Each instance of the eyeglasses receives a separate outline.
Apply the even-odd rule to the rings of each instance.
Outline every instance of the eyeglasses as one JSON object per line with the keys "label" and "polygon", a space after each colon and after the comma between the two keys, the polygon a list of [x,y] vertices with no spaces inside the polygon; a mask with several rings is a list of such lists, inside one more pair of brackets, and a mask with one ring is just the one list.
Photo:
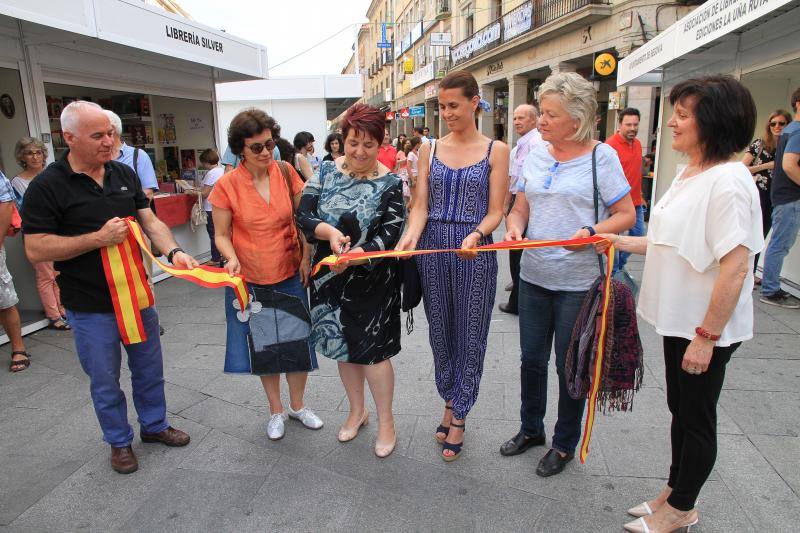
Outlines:
{"label": "eyeglasses", "polygon": [[779,127],[777,126],[783,127],[787,125],[787,122],[783,121],[771,121],[769,124],[770,127]]}
{"label": "eyeglasses", "polygon": [[561,163],[557,161],[550,167],[549,172],[547,176],[543,185],[543,188],[546,190],[550,189],[553,180],[560,164]]}
{"label": "eyeglasses", "polygon": [[25,151],[24,150],[23,155],[28,157],[35,156],[44,156],[43,151],[39,150],[34,150],[36,151]]}
{"label": "eyeglasses", "polygon": [[274,149],[276,145],[274,139],[269,139],[264,143],[253,143],[245,146],[250,149],[250,151],[257,155],[261,153],[265,148],[270,151]]}

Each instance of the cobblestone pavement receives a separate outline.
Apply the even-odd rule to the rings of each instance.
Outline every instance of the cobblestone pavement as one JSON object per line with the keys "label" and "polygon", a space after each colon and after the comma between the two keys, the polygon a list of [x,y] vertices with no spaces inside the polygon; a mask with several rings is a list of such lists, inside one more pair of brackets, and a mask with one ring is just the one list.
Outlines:
{"label": "cobblestone pavement", "polygon": [[[464,457],[445,465],[432,435],[444,407],[436,392],[424,313],[417,309],[415,333],[403,337],[403,351],[394,360],[397,379],[394,405],[399,442],[393,456],[381,461],[372,454],[376,424],[371,424],[350,444],[337,443],[336,434],[348,407],[335,364],[325,358],[308,382],[306,404],[323,418],[326,427],[315,433],[290,420],[284,440],[272,443],[265,438],[266,400],[257,378],[222,374],[225,332],[222,292],[198,288],[176,279],[157,284],[158,309],[167,332],[162,338],[170,423],[191,433],[191,445],[178,449],[134,442],[141,470],[127,477],[112,472],[92,407],[86,378],[75,356],[70,333],[43,331],[26,338],[33,366],[20,374],[0,373],[0,531],[543,531],[620,531],[628,508],[655,494],[664,485],[668,467],[668,424],[660,340],[650,327],[642,325],[647,371],[632,412],[598,417],[587,464],[571,463],[563,474],[544,480],[533,473],[544,447],[513,458],[500,457],[499,445],[517,431],[519,423],[518,324],[516,317],[495,311],[479,400],[468,419]],[[800,520],[800,348],[800,312],[756,304],[756,339],[744,344],[731,360],[719,410],[719,459],[699,501],[701,531],[786,531]],[[502,254],[498,302],[506,299],[507,255]],[[554,422],[555,374],[551,367],[551,408],[547,420],[548,436]],[[129,373],[125,370],[121,385],[130,399]],[[634,261],[628,265],[637,276],[643,263]],[[135,410],[128,409],[135,428]]]}

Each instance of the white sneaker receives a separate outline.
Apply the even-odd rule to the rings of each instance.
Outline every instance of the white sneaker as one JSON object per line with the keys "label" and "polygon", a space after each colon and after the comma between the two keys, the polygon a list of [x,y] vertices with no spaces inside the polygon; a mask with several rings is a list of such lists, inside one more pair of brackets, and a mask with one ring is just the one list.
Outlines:
{"label": "white sneaker", "polygon": [[267,425],[267,435],[270,440],[278,440],[284,437],[285,431],[284,422],[286,419],[286,413],[279,413],[271,416]]}
{"label": "white sneaker", "polygon": [[294,411],[290,406],[287,410],[289,417],[300,421],[307,428],[315,430],[319,429],[323,427],[323,422],[314,412],[309,409],[304,407],[298,411]]}

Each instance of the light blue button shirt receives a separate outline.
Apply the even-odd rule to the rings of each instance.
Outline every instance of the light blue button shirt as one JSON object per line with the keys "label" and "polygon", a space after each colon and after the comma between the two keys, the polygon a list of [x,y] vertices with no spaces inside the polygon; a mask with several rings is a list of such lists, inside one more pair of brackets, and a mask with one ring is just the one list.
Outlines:
{"label": "light blue button shirt", "polygon": [[[148,189],[159,190],[156,174],[151,160],[147,153],[143,150],[139,149],[136,172],[137,173],[143,189]],[[134,167],[134,154],[136,148],[123,143],[120,149],[120,155],[116,160],[132,168]]]}

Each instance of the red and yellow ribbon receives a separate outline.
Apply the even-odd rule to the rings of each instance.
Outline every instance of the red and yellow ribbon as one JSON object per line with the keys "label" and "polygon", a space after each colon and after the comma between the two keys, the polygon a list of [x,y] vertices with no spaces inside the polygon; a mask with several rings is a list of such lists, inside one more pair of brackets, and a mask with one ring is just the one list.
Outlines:
{"label": "red and yellow ribbon", "polygon": [[[589,443],[595,418],[597,396],[599,391],[604,358],[605,340],[607,332],[607,324],[614,257],[614,247],[611,243],[604,253],[608,260],[603,291],[603,304],[597,343],[597,352],[593,363],[592,376],[588,399],[588,406],[585,423],[583,438],[580,449],[580,462],[584,463],[589,451]],[[584,238],[564,240],[538,240],[506,241],[477,247],[471,250],[475,252],[493,252],[507,250],[520,250],[538,248],[591,245],[607,240],[598,236],[592,236]],[[382,251],[371,252],[349,253],[325,257],[314,266],[313,275],[317,274],[324,265],[329,267],[356,260],[387,258],[401,258],[426,254],[456,252],[461,250],[455,249],[436,249],[438,250]]]}
{"label": "red and yellow ribbon", "polygon": [[231,276],[222,268],[200,266],[189,269],[167,265],[161,262],[152,254],[139,225],[133,218],[125,218],[129,231],[128,235],[122,243],[100,249],[104,271],[109,287],[119,330],[124,344],[133,344],[145,341],[147,337],[141,319],[141,310],[154,305],[154,299],[146,278],[141,252],[136,247],[143,251],[164,271],[174,276],[208,288],[219,288],[227,286],[233,288],[242,310],[247,308],[249,298],[245,281],[241,275]]}

